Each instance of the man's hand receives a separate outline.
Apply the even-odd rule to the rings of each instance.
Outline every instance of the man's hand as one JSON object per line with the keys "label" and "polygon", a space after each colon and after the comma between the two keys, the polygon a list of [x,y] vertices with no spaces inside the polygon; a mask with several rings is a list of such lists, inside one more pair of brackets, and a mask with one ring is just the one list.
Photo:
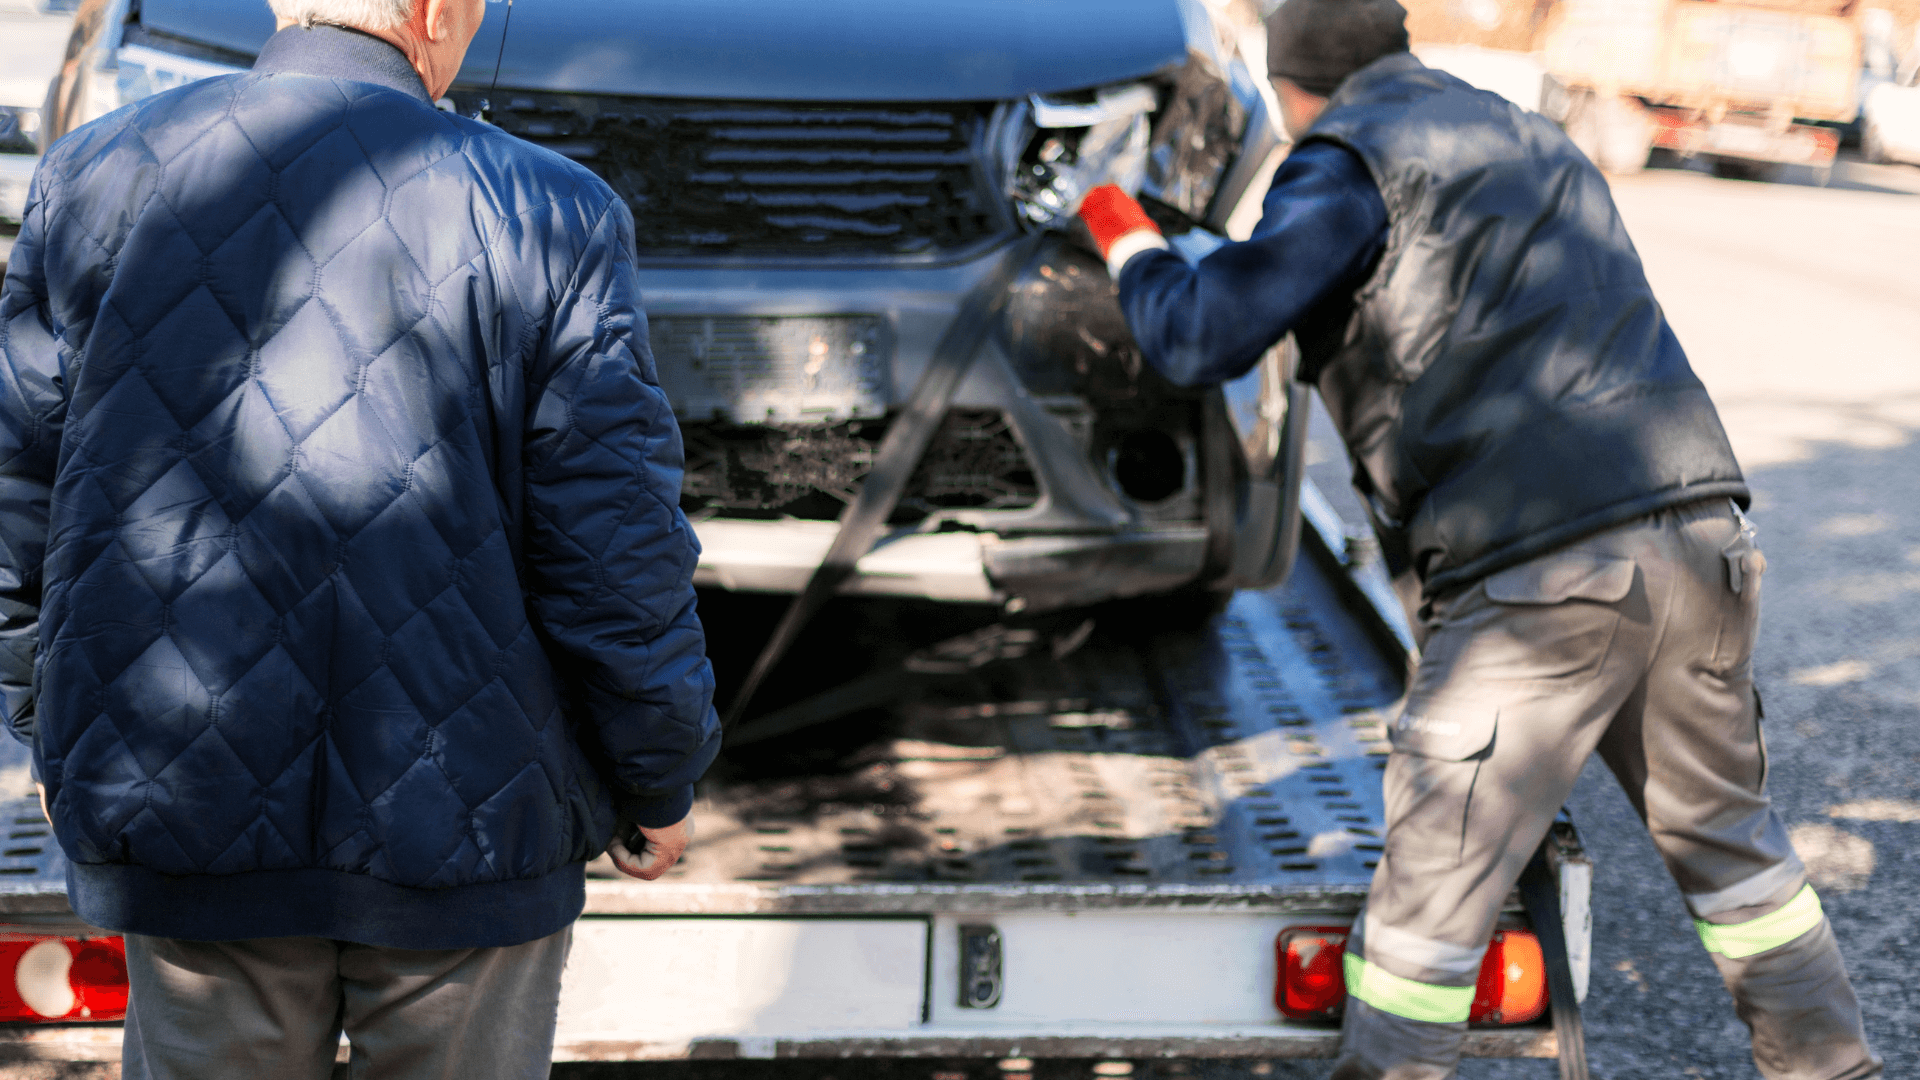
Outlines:
{"label": "man's hand", "polygon": [[690,815],[676,824],[660,828],[637,827],[637,836],[642,848],[636,855],[618,829],[608,848],[608,852],[617,869],[628,876],[649,881],[660,878],[679,860],[691,842],[695,832],[693,819]]}
{"label": "man's hand", "polygon": [[46,820],[51,824],[51,816],[48,802],[46,789],[44,785],[36,781],[35,786],[37,791],[40,807]]}
{"label": "man's hand", "polygon": [[1085,196],[1077,213],[1087,226],[1112,276],[1117,279],[1127,260],[1145,250],[1166,248],[1167,244],[1160,231],[1137,202],[1116,185],[1097,186]]}

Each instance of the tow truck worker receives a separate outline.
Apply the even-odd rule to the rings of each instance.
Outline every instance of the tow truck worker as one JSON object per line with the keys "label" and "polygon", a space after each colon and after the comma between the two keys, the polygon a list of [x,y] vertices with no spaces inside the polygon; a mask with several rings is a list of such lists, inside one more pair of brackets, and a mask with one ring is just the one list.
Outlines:
{"label": "tow truck worker", "polygon": [[1353,457],[1355,478],[1393,563],[1419,580],[1423,659],[1392,732],[1394,748],[1384,779],[1389,838],[1345,958],[1349,997],[1336,1079],[1452,1077],[1484,952],[1500,907],[1592,752],[1599,751],[1645,820],[1751,1033],[1756,1064],[1769,1080],[1879,1076],[1834,935],[1768,797],[1751,664],[1765,561],[1741,512],[1750,496],[1714,408],[1657,305],[1601,175],[1550,121],[1425,67],[1408,52],[1404,9],[1393,0],[1289,0],[1269,18],[1269,65],[1296,148],[1278,171],[1252,239],[1220,248],[1194,266],[1173,252],[1139,206],[1114,186],[1092,192],[1080,210],[1117,280],[1122,307],[1147,359],[1171,381],[1193,387],[1238,377],[1290,332]]}

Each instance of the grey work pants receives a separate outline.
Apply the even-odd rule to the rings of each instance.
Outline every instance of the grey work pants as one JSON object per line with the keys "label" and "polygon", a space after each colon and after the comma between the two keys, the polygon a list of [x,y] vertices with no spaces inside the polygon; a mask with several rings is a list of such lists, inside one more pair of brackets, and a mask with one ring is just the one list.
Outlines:
{"label": "grey work pants", "polygon": [[1441,1080],[1454,1074],[1479,967],[1500,907],[1592,752],[1601,754],[1645,822],[1752,1034],[1756,1064],[1768,1080],[1851,1080],[1878,1075],[1836,942],[1765,792],[1766,764],[1751,671],[1764,560],[1728,502],[1714,500],[1671,509],[1600,533],[1433,601],[1421,620],[1428,635],[1407,702],[1392,728],[1394,747],[1384,778],[1388,839],[1365,908],[1349,941],[1349,1000],[1335,1080]]}
{"label": "grey work pants", "polygon": [[410,950],[376,947],[311,937],[208,942],[126,935],[130,995],[123,1052],[122,1080],[329,1080],[343,1029],[352,1049],[344,1073],[356,1080],[535,1080],[549,1075],[561,975],[571,940],[570,929],[516,946],[459,950]]}

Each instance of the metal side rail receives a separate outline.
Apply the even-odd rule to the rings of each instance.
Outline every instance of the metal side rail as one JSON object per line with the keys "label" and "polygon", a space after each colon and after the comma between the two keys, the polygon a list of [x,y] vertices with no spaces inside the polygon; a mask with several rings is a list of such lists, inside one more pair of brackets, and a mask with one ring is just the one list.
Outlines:
{"label": "metal side rail", "polygon": [[1313,481],[1303,476],[1300,491],[1301,514],[1307,526],[1303,533],[1324,557],[1341,571],[1341,580],[1351,611],[1367,623],[1389,653],[1396,653],[1409,671],[1418,661],[1419,649],[1405,610],[1387,572],[1370,524],[1352,525],[1343,519]]}
{"label": "metal side rail", "polygon": [[1551,1021],[1555,1036],[1560,1080],[1588,1080],[1589,1075],[1580,1002],[1585,987],[1577,987],[1567,925],[1569,902],[1579,890],[1579,863],[1569,857],[1570,821],[1557,822],[1522,874],[1518,890],[1541,946],[1546,970]]}

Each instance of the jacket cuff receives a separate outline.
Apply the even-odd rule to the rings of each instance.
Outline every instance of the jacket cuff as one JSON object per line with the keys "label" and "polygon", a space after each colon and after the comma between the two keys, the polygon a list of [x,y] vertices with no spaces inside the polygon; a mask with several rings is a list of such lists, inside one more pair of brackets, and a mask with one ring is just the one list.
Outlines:
{"label": "jacket cuff", "polygon": [[678,823],[690,813],[694,797],[694,789],[691,784],[667,794],[647,797],[621,792],[617,795],[617,810],[622,818],[636,825],[648,828],[662,828]]}
{"label": "jacket cuff", "polygon": [[1128,261],[1136,255],[1152,250],[1167,250],[1170,244],[1157,230],[1137,229],[1118,238],[1106,254],[1110,276],[1116,281]]}

